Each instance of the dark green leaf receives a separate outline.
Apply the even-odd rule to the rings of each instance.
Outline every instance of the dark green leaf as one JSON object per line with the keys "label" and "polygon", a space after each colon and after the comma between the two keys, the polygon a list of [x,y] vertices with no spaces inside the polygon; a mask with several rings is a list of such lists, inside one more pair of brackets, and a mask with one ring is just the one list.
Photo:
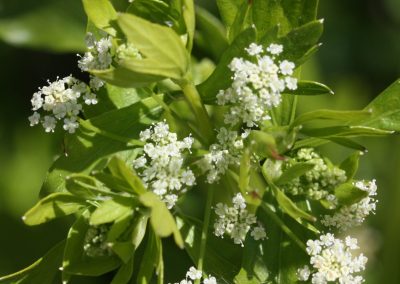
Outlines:
{"label": "dark green leaf", "polygon": [[249,46],[249,44],[255,41],[255,30],[252,28],[250,28],[240,34],[224,53],[221,58],[221,59],[216,68],[209,78],[204,82],[198,86],[198,90],[202,98],[205,103],[214,104],[216,103],[215,100],[217,93],[221,90],[225,90],[230,87],[232,82],[231,77],[232,73],[228,67],[233,58],[237,57],[241,57],[245,55],[245,48]]}
{"label": "dark green leaf", "polygon": [[115,242],[111,244],[111,248],[114,253],[126,264],[133,258],[133,256],[135,249],[131,242],[130,241],[128,242]]}
{"label": "dark green leaf", "polygon": [[330,88],[323,84],[317,82],[311,81],[299,81],[298,84],[297,89],[292,91],[288,90],[284,92],[290,94],[295,95],[307,96],[326,95],[333,95],[334,93]]}
{"label": "dark green leaf", "polygon": [[251,2],[247,1],[243,1],[238,10],[234,20],[232,24],[228,29],[228,38],[229,42],[231,42],[243,31],[251,25],[251,6],[252,8]]}
{"label": "dark green leaf", "polygon": [[150,283],[154,273],[154,271],[158,264],[158,259],[160,252],[160,242],[156,239],[158,238],[155,233],[151,230],[149,230],[146,247],[141,262],[137,278],[137,284],[148,284]]}
{"label": "dark green leaf", "polygon": [[340,204],[345,205],[351,205],[358,202],[364,198],[368,196],[368,192],[360,189],[353,185],[353,183],[349,182],[350,183],[345,183],[335,188],[334,193]]}
{"label": "dark green leaf", "polygon": [[362,153],[358,151],[356,152],[355,152],[343,161],[340,165],[340,169],[344,170],[346,173],[347,181],[352,180],[354,177],[358,169],[359,163],[359,159],[361,154]]}
{"label": "dark green leaf", "polygon": [[115,220],[111,227],[110,228],[107,234],[107,241],[110,242],[114,242],[129,228],[132,221],[134,215],[130,212],[127,212],[127,214],[123,215]]}
{"label": "dark green leaf", "polygon": [[127,138],[126,142],[116,140],[111,137],[89,130],[80,128],[76,135],[68,135],[65,144],[67,156],[62,156],[57,160],[48,174],[41,191],[41,196],[52,192],[65,191],[65,177],[74,172],[78,172],[89,173],[102,158],[133,147],[127,142],[130,138],[134,139],[138,137],[140,132],[149,126],[154,120],[158,118],[162,108],[154,98],[147,98],[130,106],[108,112],[88,120],[93,126],[103,129],[108,133],[112,133],[119,136]]}
{"label": "dark green leaf", "polygon": [[4,284],[8,283],[19,284],[35,284],[54,283],[56,275],[59,271],[59,268],[62,262],[62,258],[65,244],[65,240],[55,246],[41,258],[34,263],[28,267],[15,273],[2,277],[0,277],[0,283]]}
{"label": "dark green leaf", "polygon": [[131,278],[133,273],[133,269],[134,259],[132,256],[129,261],[121,266],[118,271],[115,275],[111,283],[112,284],[125,284],[129,282]]}
{"label": "dark green leaf", "polygon": [[246,1],[243,0],[216,0],[219,10],[219,12],[224,23],[228,30],[233,23],[239,11],[240,6]]}
{"label": "dark green leaf", "polygon": [[[200,7],[196,7],[197,31],[195,39],[196,44],[198,45],[216,60],[219,60],[224,51],[228,48],[228,43],[226,37],[226,32],[224,27],[220,21],[208,11]],[[209,45],[211,41],[213,44]]]}
{"label": "dark green leaf", "polygon": [[107,255],[107,252],[103,255],[95,257],[89,257],[86,253],[84,249],[86,235],[90,227],[89,222],[90,211],[85,211],[71,228],[68,234],[67,241],[64,253],[63,266],[64,271],[70,274],[93,276],[98,276],[113,270],[121,265],[120,259],[114,255]]}
{"label": "dark green leaf", "polygon": [[68,193],[54,193],[41,200],[22,217],[26,225],[36,225],[41,224],[47,222],[56,218],[63,217],[74,213],[78,211],[87,206],[85,200],[79,197],[74,196]]}

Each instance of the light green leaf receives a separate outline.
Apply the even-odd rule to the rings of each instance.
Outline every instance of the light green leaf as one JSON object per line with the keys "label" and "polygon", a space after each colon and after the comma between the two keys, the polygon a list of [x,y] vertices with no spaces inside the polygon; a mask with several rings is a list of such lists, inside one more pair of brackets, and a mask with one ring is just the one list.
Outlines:
{"label": "light green leaf", "polygon": [[129,187],[128,186],[129,191],[128,192],[140,195],[146,192],[147,191],[143,184],[141,180],[134,171],[132,165],[130,169],[124,161],[114,156],[110,161],[108,165],[108,168],[114,177],[124,181]]}
{"label": "light green leaf", "polygon": [[109,0],[82,0],[85,11],[90,21],[98,28],[105,31],[113,36],[116,36],[117,32],[115,28],[111,25],[114,23],[117,18],[117,13],[114,8],[112,4]]}
{"label": "light green leaf", "polygon": [[276,182],[277,186],[278,185],[286,184],[294,179],[303,175],[314,168],[315,164],[305,162],[303,163],[297,163],[292,166],[283,172],[282,174]]}
{"label": "light green leaf", "polygon": [[228,38],[229,42],[231,42],[243,31],[250,26],[251,26],[251,10],[252,6],[251,2],[245,1],[243,1],[243,2],[240,6],[237,12],[234,20],[232,24],[228,29]]}
{"label": "light green leaf", "polygon": [[90,225],[94,226],[112,222],[128,214],[133,214],[134,207],[136,203],[133,199],[123,198],[122,197],[118,198],[114,197],[114,198],[105,201],[101,203],[91,215],[90,220]]}
{"label": "light green leaf", "polygon": [[62,241],[55,246],[50,250],[41,258],[31,265],[22,270],[12,274],[6,276],[0,277],[0,283],[5,284],[13,283],[14,284],[33,284],[54,283],[56,275],[59,271],[59,268],[61,264],[65,243],[65,241]]}
{"label": "light green leaf", "polygon": [[175,242],[180,248],[183,248],[183,242],[182,237],[178,229],[174,218],[166,207],[165,203],[160,200],[158,196],[151,192],[147,192],[139,197],[140,201],[147,207],[151,208],[151,213],[150,222],[154,231],[157,236],[163,237],[167,237],[173,234]]}
{"label": "light green leaf", "polygon": [[137,73],[158,76],[180,80],[185,76],[188,70],[188,55],[184,46],[179,36],[170,28],[156,24],[150,22],[135,16],[128,14],[120,14],[118,17],[118,23],[130,43],[134,44],[139,50],[144,59],[132,59],[121,62],[121,66]]}
{"label": "light green leaf", "polygon": [[352,154],[347,158],[340,164],[340,169],[344,170],[346,173],[347,181],[352,180],[354,177],[358,169],[359,163],[359,159],[362,152],[358,151]]}
{"label": "light green leaf", "polygon": [[80,1],[66,1],[62,0],[42,1],[36,1],[33,7],[26,9],[26,1],[22,0],[13,0],[12,2],[22,8],[18,12],[8,17],[2,17],[0,20],[0,39],[5,42],[12,45],[50,51],[55,52],[81,52],[87,50],[84,42],[85,30],[85,16]]}
{"label": "light green leaf", "polygon": [[246,1],[242,0],[217,0],[216,2],[222,19],[227,29],[229,29],[233,23],[239,11],[240,6]]}
{"label": "light green leaf", "polygon": [[159,256],[160,256],[161,243],[155,232],[153,230],[149,230],[149,234],[148,235],[146,248],[142,257],[140,266],[137,278],[137,284],[150,284],[153,277],[154,271],[158,265]]}
{"label": "light green leaf", "polygon": [[297,117],[292,124],[294,126],[300,125],[311,121],[318,120],[325,120],[342,121],[347,122],[355,118],[363,119],[367,118],[371,116],[371,112],[363,111],[343,111],[329,110],[322,109],[313,111],[302,114]]}
{"label": "light green leaf", "polygon": [[141,243],[145,235],[148,221],[149,217],[145,215],[139,215],[135,220],[134,222],[132,234],[132,244],[134,245],[135,249],[137,249]]}
{"label": "light green leaf", "polygon": [[183,6],[182,10],[183,10],[182,14],[186,27],[187,35],[188,37],[187,48],[189,52],[190,53],[192,49],[195,31],[195,23],[196,25],[195,13],[194,0],[183,0]]}
{"label": "light green leaf", "polygon": [[83,199],[90,200],[96,200],[100,196],[112,196],[113,194],[105,188],[94,178],[90,176],[81,174],[74,174],[67,177],[66,180],[66,189],[72,194]]}
{"label": "light green leaf", "polygon": [[111,244],[111,248],[114,253],[126,264],[133,258],[133,255],[135,251],[135,249],[132,243],[130,241],[128,242],[115,242]]}
{"label": "light green leaf", "polygon": [[84,250],[85,238],[90,227],[89,222],[90,211],[85,211],[73,225],[69,231],[66,245],[64,253],[63,265],[63,271],[70,274],[93,276],[99,276],[115,269],[121,265],[121,260],[115,255],[107,255],[106,252],[103,256],[89,257]]}
{"label": "light green leaf", "polygon": [[79,197],[74,196],[68,193],[54,193],[41,200],[23,216],[23,220],[25,224],[32,226],[33,225],[38,225],[47,222],[56,218],[63,217],[74,213],[78,211],[87,206],[85,200]]}
{"label": "light green leaf", "polygon": [[355,123],[359,123],[371,127],[387,130],[396,131],[400,131],[400,80],[398,80],[390,86],[385,90],[377,97],[367,106],[365,108],[366,111],[371,112],[371,117],[367,119],[361,120],[355,120],[354,124]]}
{"label": "light green leaf", "polygon": [[111,226],[107,234],[107,241],[110,242],[114,242],[130,227],[132,220],[134,216],[131,212],[127,212],[126,214],[121,216],[115,220],[113,224]]}
{"label": "light green leaf", "polygon": [[241,57],[245,55],[245,48],[249,46],[249,44],[255,41],[255,29],[250,28],[240,34],[224,53],[221,58],[221,59],[216,68],[209,78],[204,82],[198,86],[198,90],[202,98],[205,103],[214,104],[216,103],[215,99],[217,94],[220,90],[225,90],[230,87],[232,81],[231,77],[232,73],[229,69],[228,66],[234,57]]}
{"label": "light green leaf", "polygon": [[312,128],[304,128],[300,131],[308,136],[317,137],[329,137],[333,136],[346,137],[373,136],[379,136],[393,134],[393,131],[389,131],[365,126],[332,126],[334,127]]}
{"label": "light green leaf", "polygon": [[349,182],[350,183],[345,183],[335,188],[334,193],[336,197],[338,200],[339,204],[346,205],[351,205],[360,201],[364,198],[368,196],[368,192],[360,189],[353,185],[353,183]]}

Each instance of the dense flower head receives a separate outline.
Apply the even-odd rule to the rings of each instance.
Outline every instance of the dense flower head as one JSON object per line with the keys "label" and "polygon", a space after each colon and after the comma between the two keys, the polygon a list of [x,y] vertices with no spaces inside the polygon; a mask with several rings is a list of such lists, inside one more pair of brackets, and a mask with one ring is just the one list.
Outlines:
{"label": "dense flower head", "polygon": [[204,278],[203,277],[203,272],[199,270],[192,266],[193,267],[190,267],[186,274],[186,275],[185,279],[184,279],[179,282],[173,283],[176,284],[193,284],[193,280],[200,280],[203,278],[203,280],[202,284],[217,284],[216,278],[210,275],[209,276]]}
{"label": "dense flower head", "polygon": [[192,171],[188,167],[184,168],[184,151],[189,152],[194,141],[192,137],[187,137],[179,141],[176,134],[169,131],[169,126],[164,122],[159,122],[140,133],[140,139],[146,143],[143,148],[143,154],[133,161],[134,168],[138,170],[141,177],[146,186],[161,198],[167,205],[169,209],[174,206],[178,198],[178,193],[184,193],[187,189],[195,184],[195,177]]}
{"label": "dense flower head", "polygon": [[335,203],[333,191],[337,186],[346,181],[346,175],[345,171],[336,166],[332,165],[329,161],[323,158],[311,148],[301,148],[292,159],[290,158],[283,162],[281,161],[269,161],[274,164],[275,170],[275,175],[279,177],[281,173],[298,163],[302,163],[306,162],[314,165],[314,168],[306,173],[302,176],[294,179],[290,182],[281,186],[284,191],[293,195],[304,195],[311,199],[316,200],[327,199],[333,204]]}
{"label": "dense flower head", "polygon": [[90,257],[95,257],[111,255],[112,251],[107,241],[107,234],[109,229],[107,225],[101,225],[99,226],[91,226],[86,233],[84,240],[84,244],[83,248],[85,253]]}
{"label": "dense flower head", "polygon": [[370,181],[358,181],[353,184],[358,188],[364,191],[368,192],[368,196],[356,203],[348,206],[343,206],[333,215],[325,215],[321,221],[325,226],[334,227],[338,228],[341,231],[345,231],[349,229],[353,228],[362,224],[367,216],[375,211],[376,207],[377,200],[374,198],[377,194],[376,180]]}
{"label": "dense flower head", "polygon": [[[246,208],[246,203],[244,197],[239,193],[233,197],[232,201],[232,205],[230,208],[227,204],[219,203],[216,205],[215,212],[217,216],[217,219],[214,224],[214,234],[219,237],[224,237],[225,234],[232,238],[235,244],[241,244],[242,246],[248,232],[252,229],[251,236],[256,240],[262,240],[266,238],[265,228],[260,224],[257,224],[257,221],[256,216],[248,212]],[[253,226],[256,224],[258,226]]]}
{"label": "dense flower head", "polygon": [[364,282],[363,277],[355,274],[362,272],[365,268],[367,259],[362,253],[355,257],[353,251],[358,249],[357,240],[348,236],[344,241],[336,238],[333,234],[328,233],[315,240],[308,240],[306,250],[310,257],[311,270],[308,266],[306,266],[298,270],[298,277],[300,281],[307,281],[311,275],[311,283],[316,284],[324,284],[332,282],[343,284],[358,284]]}
{"label": "dense flower head", "polygon": [[[33,94],[31,101],[32,105],[33,115],[29,117],[30,125],[33,126],[41,123],[46,132],[54,132],[58,121],[63,121],[63,129],[72,134],[79,127],[78,116],[82,110],[82,104],[97,104],[97,99],[96,95],[92,93],[90,89],[86,84],[71,76],[68,76],[62,79],[58,79],[53,82],[47,82],[50,85],[39,88],[39,91]],[[46,114],[39,114],[40,110]]]}
{"label": "dense flower head", "polygon": [[259,45],[252,43],[246,50],[251,59],[249,60],[242,58],[234,58],[229,65],[229,69],[233,72],[232,78],[233,82],[231,87],[218,93],[217,98],[219,105],[230,105],[229,111],[225,116],[225,123],[235,125],[242,122],[248,127],[258,126],[260,122],[270,119],[269,111],[280,104],[281,100],[281,93],[287,90],[293,90],[297,89],[297,79],[292,77],[295,66],[293,62],[278,59],[278,57],[283,51],[283,45],[272,44],[266,49]]}
{"label": "dense flower head", "polygon": [[230,165],[238,165],[240,162],[240,158],[244,147],[243,140],[248,136],[249,132],[246,131],[240,134],[236,131],[232,131],[223,127],[219,129],[217,136],[217,143],[210,145],[209,153],[205,155],[201,165],[203,170],[207,172],[207,183],[213,183],[219,180],[221,175],[225,173]]}
{"label": "dense flower head", "polygon": [[101,70],[108,69],[112,62],[112,57],[111,52],[112,44],[111,37],[106,35],[98,40],[96,38],[91,32],[87,33],[85,40],[88,50],[80,59],[78,62],[78,67],[83,71],[97,70]]}

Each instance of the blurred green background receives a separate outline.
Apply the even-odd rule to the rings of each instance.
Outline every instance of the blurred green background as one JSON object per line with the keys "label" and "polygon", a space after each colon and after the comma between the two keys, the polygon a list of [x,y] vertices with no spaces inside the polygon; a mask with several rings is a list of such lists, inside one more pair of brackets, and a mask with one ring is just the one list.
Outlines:
{"label": "blurred green background", "polygon": [[[76,67],[77,53],[84,50],[85,17],[79,0],[0,0],[0,84],[1,92],[0,117],[0,276],[22,268],[32,262],[65,236],[69,220],[62,220],[38,227],[26,227],[21,220],[22,214],[36,202],[39,190],[47,170],[56,156],[62,153],[62,136],[45,134],[40,128],[30,128],[27,118],[30,114],[30,99],[33,92],[49,80],[72,74],[78,77],[85,77]],[[347,1],[325,0],[320,3],[319,17],[325,19],[325,32],[322,39],[323,45],[319,53],[303,67],[303,78],[317,80],[330,86],[336,94],[330,97],[316,97],[301,98],[299,112],[319,108],[346,109],[362,108],[386,87],[400,77],[400,0],[359,0]],[[366,139],[361,141],[370,151],[364,156],[358,177],[367,179],[376,178],[379,188],[379,201],[376,215],[370,217],[364,226],[353,232],[360,240],[369,260],[366,276],[366,283],[400,283],[400,138],[399,135],[381,139]],[[338,146],[323,149],[335,162],[340,161],[350,152]],[[215,12],[215,0],[197,1]]]}

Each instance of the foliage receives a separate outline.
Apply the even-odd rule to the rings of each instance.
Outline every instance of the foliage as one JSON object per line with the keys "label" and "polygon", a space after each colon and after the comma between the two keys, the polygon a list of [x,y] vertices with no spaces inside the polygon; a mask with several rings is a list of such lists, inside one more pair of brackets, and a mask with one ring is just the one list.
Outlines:
{"label": "foliage", "polygon": [[[70,281],[83,275],[96,277],[115,270],[112,283],[162,283],[180,278],[164,270],[164,246],[172,235],[176,245],[175,250],[183,249],[197,268],[227,283],[296,283],[297,269],[309,262],[305,245],[308,239],[316,239],[320,231],[325,230],[320,219],[323,215],[333,213],[332,209],[356,204],[368,196],[367,192],[354,185],[360,151],[366,149],[353,139],[364,136],[384,136],[400,130],[399,81],[394,83],[363,110],[345,111],[317,110],[296,116],[296,103],[302,96],[331,95],[331,89],[320,83],[299,80],[296,90],[283,92],[281,104],[270,111],[271,119],[251,129],[245,139],[239,165],[233,164],[224,172],[217,187],[206,184],[200,163],[219,139],[213,129],[224,124],[223,115],[229,112],[229,106],[218,105],[218,94],[232,85],[232,70],[228,67],[234,58],[247,58],[246,50],[253,42],[267,48],[276,43],[285,47],[281,57],[296,63],[298,78],[300,67],[318,48],[324,22],[316,19],[317,1],[261,1],[217,0],[222,22],[201,9],[195,10],[192,0],[159,0],[126,2],[105,0],[99,1],[84,0],[83,5],[88,17],[88,31],[112,37],[113,62],[107,69],[89,70],[90,74],[104,80],[107,84],[99,92],[99,105],[86,109],[79,120],[80,128],[75,134],[66,134],[66,155],[59,157],[48,173],[41,192],[42,199],[22,217],[27,225],[38,225],[73,213],[77,218],[65,240],[49,251],[44,257],[20,272],[0,278],[0,283],[51,283],[59,280]],[[162,200],[148,188],[148,183],[135,172],[132,164],[142,153],[145,142],[139,139],[146,128],[163,119],[180,138],[192,134],[195,140],[191,155],[184,162],[196,172],[197,183],[189,192],[183,193],[175,207],[170,211]],[[218,239],[209,228],[213,199],[230,200],[233,193],[241,193],[260,223],[267,228],[268,239],[261,242],[247,236],[242,247],[232,244],[228,238]],[[339,165],[334,165],[326,158],[320,159],[327,172],[343,172],[345,178],[332,185],[332,189],[323,188],[319,197],[287,191],[288,185],[305,186],[319,165],[314,159],[303,161],[296,157],[302,149],[334,143],[357,151]],[[197,44],[218,60],[211,75],[196,86],[192,78],[198,77],[195,60],[191,61],[192,44]],[[118,49],[131,43],[141,56],[119,57]],[[201,211],[187,206],[189,198],[197,198]],[[209,49],[205,43],[210,41],[217,44]],[[235,125],[232,130],[239,131],[243,125]],[[195,18],[200,28],[195,32]]]}

